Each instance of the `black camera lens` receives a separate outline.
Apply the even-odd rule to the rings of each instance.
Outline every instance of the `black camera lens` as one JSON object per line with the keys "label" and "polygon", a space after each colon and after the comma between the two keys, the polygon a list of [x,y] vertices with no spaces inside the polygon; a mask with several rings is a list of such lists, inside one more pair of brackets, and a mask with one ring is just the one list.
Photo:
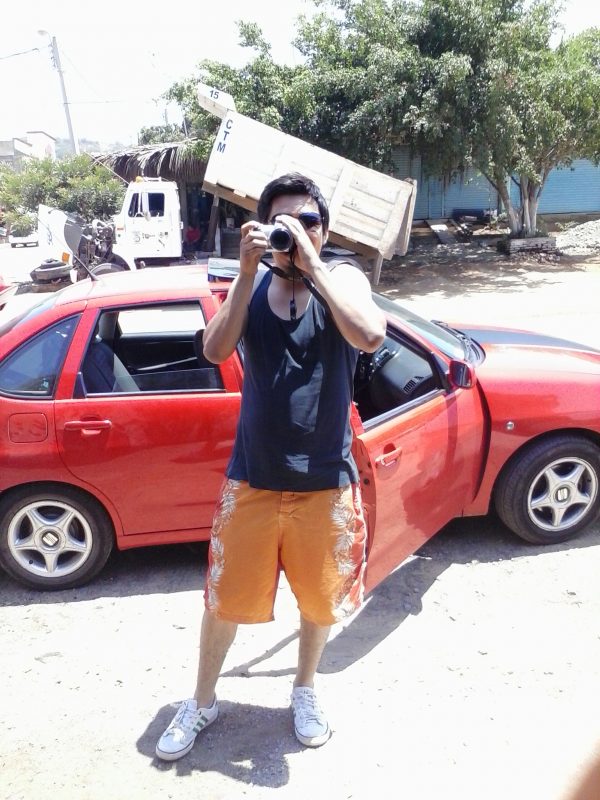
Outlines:
{"label": "black camera lens", "polygon": [[282,226],[276,226],[271,232],[269,238],[269,244],[273,250],[281,252],[287,252],[292,248],[293,242],[293,238],[288,229]]}

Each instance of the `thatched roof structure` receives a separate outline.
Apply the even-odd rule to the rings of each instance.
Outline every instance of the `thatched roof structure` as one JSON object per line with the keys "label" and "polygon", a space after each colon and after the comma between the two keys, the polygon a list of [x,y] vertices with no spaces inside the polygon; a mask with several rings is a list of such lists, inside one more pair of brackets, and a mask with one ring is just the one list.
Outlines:
{"label": "thatched roof structure", "polygon": [[137,176],[152,177],[160,177],[168,180],[181,181],[191,183],[202,182],[207,164],[194,155],[194,146],[198,141],[189,139],[178,142],[140,145],[97,157],[97,161],[109,167],[121,177],[128,181],[133,181]]}

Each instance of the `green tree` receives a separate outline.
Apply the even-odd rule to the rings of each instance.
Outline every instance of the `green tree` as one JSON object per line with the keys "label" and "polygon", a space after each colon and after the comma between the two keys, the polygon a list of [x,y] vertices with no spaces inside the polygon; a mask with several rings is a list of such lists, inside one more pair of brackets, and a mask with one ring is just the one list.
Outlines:
{"label": "green tree", "polygon": [[237,111],[266,124],[296,135],[301,135],[314,112],[314,100],[311,95],[309,73],[305,66],[291,67],[278,64],[273,60],[270,47],[255,23],[239,22],[240,44],[254,53],[245,66],[238,69],[217,61],[204,60],[199,63],[195,74],[187,80],[174,84],[165,95],[166,100],[177,102],[183,112],[189,136],[196,140],[190,147],[198,158],[207,159],[220,123],[219,119],[201,108],[197,99],[197,83],[201,82],[218,87],[234,96]]}
{"label": "green tree", "polygon": [[36,212],[38,205],[43,204],[59,208],[65,211],[78,213],[86,219],[98,218],[107,219],[119,209],[124,195],[125,185],[120,179],[115,178],[109,170],[93,161],[89,156],[83,154],[60,161],[43,160],[30,162],[18,173],[5,166],[0,168],[0,205],[10,213]]}
{"label": "green tree", "polygon": [[184,130],[182,126],[174,124],[166,124],[155,126],[143,127],[138,134],[138,141],[139,145],[178,142],[186,139]]}
{"label": "green tree", "polygon": [[[551,45],[560,6],[553,0],[536,0],[527,6],[520,0],[424,0],[421,10],[422,18],[414,39],[422,59],[423,78],[420,102],[412,106],[403,118],[410,141],[423,154],[431,171],[447,174],[473,166],[487,177],[502,198],[512,235],[536,235],[538,201],[551,170],[583,156],[597,160],[600,153],[600,31],[592,30],[563,42],[555,49]],[[515,208],[510,191],[510,180],[518,182],[520,207]]]}
{"label": "green tree", "polygon": [[[320,15],[300,25],[297,43],[306,57],[319,99],[318,118],[313,121],[325,146],[363,163],[385,170],[395,146],[404,142],[421,154],[429,174],[450,176],[472,167],[484,174],[501,196],[512,234],[536,235],[538,200],[551,170],[583,156],[597,160],[600,149],[600,109],[599,30],[592,30],[552,47],[560,6],[556,0],[441,0],[424,0],[420,5],[398,0],[324,0]],[[509,186],[513,180],[519,185],[520,207],[514,207]]]}

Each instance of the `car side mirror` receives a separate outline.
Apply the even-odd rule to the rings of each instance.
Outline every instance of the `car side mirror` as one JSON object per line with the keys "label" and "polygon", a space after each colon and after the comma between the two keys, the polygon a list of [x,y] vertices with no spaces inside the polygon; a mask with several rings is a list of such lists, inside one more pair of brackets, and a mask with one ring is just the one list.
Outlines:
{"label": "car side mirror", "polygon": [[452,360],[449,365],[449,369],[448,376],[452,387],[459,388],[471,388],[475,382],[475,373],[472,365],[458,360]]}

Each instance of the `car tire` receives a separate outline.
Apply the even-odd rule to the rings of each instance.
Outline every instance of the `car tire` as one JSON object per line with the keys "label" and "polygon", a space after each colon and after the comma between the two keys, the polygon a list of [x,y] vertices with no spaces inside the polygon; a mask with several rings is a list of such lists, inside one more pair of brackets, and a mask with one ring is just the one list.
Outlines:
{"label": "car tire", "polygon": [[0,565],[17,581],[37,590],[61,590],[83,585],[99,573],[110,555],[114,540],[114,530],[108,514],[96,500],[75,488],[50,484],[15,490],[0,499]]}
{"label": "car tire", "polygon": [[115,262],[105,262],[91,268],[92,273],[95,275],[102,275],[117,272],[122,272],[127,270],[127,267],[119,263]]}
{"label": "car tire", "polygon": [[12,243],[10,244],[11,248],[16,248],[17,246],[17,244],[16,243]]}
{"label": "car tire", "polygon": [[563,434],[551,437],[534,444],[515,457],[504,470],[499,479],[494,496],[495,507],[502,521],[514,532],[524,540],[535,544],[551,544],[566,541],[572,538],[596,518],[600,510],[600,448],[585,438],[569,434]]}
{"label": "car tire", "polygon": [[51,259],[44,262],[38,267],[31,271],[30,276],[35,283],[45,283],[57,280],[65,279],[70,277],[70,268],[68,264]]}

